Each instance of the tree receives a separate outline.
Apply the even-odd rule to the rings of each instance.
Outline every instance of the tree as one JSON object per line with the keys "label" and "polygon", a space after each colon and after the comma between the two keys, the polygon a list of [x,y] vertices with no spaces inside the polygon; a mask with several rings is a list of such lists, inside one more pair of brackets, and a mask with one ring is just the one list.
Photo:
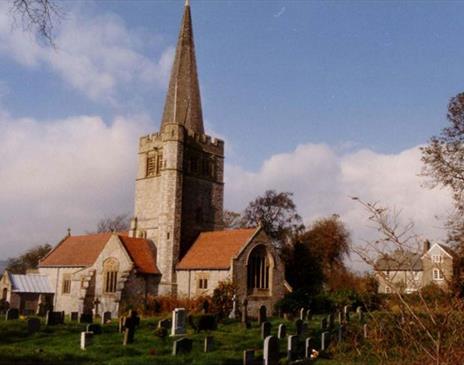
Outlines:
{"label": "tree", "polygon": [[25,274],[27,270],[32,269],[37,269],[39,260],[43,258],[53,248],[48,244],[44,244],[32,248],[28,250],[24,253],[17,257],[10,258],[7,260],[7,264],[5,270],[15,274]]}
{"label": "tree", "polygon": [[11,4],[10,12],[16,22],[17,17],[20,17],[23,29],[27,31],[32,31],[37,33],[46,40],[49,44],[54,45],[54,34],[53,36],[54,24],[64,15],[61,7],[53,0],[10,0]]}
{"label": "tree", "polygon": [[253,201],[249,203],[243,214],[243,225],[250,226],[261,224],[266,232],[276,243],[279,247],[288,242],[291,237],[303,231],[304,227],[301,216],[297,213],[296,206],[292,199],[293,194],[288,192],[282,192],[278,193],[274,190],[267,190],[263,196],[259,196]]}
{"label": "tree", "polygon": [[116,216],[104,218],[100,220],[97,224],[97,233],[112,232],[121,232],[129,230],[130,226],[130,218],[129,214],[122,214]]}
{"label": "tree", "polygon": [[224,210],[223,215],[223,220],[224,228],[229,229],[241,228],[243,225],[242,221],[242,217],[240,213],[228,210]]}

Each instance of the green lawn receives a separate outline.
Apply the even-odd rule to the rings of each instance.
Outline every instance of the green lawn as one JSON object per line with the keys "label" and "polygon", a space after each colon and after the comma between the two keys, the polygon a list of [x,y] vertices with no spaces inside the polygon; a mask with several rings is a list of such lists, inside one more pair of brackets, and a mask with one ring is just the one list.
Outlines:
{"label": "green lawn", "polygon": [[[163,340],[153,334],[158,318],[144,319],[136,332],[134,344],[122,347],[122,335],[118,333],[116,323],[103,326],[103,334],[94,336],[92,344],[86,351],[80,350],[80,332],[85,330],[85,325],[67,322],[63,325],[48,327],[42,326],[41,332],[31,335],[27,335],[27,324],[26,320],[8,321],[0,321],[0,364],[110,364],[114,365],[131,364],[158,364],[162,365],[181,364],[216,365],[220,364],[241,365],[243,349],[257,349],[256,356],[262,356],[262,342],[258,325],[255,321],[251,329],[245,329],[238,323],[220,324],[217,331],[212,332],[215,343],[214,351],[207,353],[203,353],[203,340],[206,333],[194,334],[192,330],[188,329],[188,336],[193,339],[193,351],[190,355],[171,356],[173,338],[168,337]],[[319,359],[314,363],[324,365],[331,365],[365,364],[369,362],[354,362],[346,358],[335,359]],[[316,317],[310,324],[309,335],[315,339],[315,346],[318,347],[320,342],[319,318]],[[276,334],[278,324],[282,322],[287,323],[287,333],[295,333],[293,322],[286,322],[279,319],[272,319],[272,334]],[[281,350],[283,354],[286,350],[286,341],[281,341]]]}

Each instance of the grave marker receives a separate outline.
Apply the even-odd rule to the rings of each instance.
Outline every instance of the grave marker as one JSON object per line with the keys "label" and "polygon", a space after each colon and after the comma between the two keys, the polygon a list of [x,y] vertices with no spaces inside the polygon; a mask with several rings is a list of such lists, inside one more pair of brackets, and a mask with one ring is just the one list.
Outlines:
{"label": "grave marker", "polygon": [[279,324],[278,329],[277,335],[278,339],[282,339],[286,337],[286,325],[284,324]]}
{"label": "grave marker", "polygon": [[214,344],[214,340],[213,336],[206,336],[204,340],[204,352],[211,352],[213,348]]}
{"label": "grave marker", "polygon": [[231,311],[229,315],[230,320],[231,319],[235,319],[239,316],[238,305],[239,304],[237,295],[234,294],[232,298],[232,302],[233,306]]}
{"label": "grave marker", "polygon": [[81,332],[80,344],[80,348],[83,350],[86,350],[87,346],[88,346],[91,344],[92,336],[93,338],[93,333],[91,332]]}
{"label": "grave marker", "polygon": [[279,342],[277,338],[273,336],[268,336],[264,341],[263,355],[264,365],[278,365],[279,359]]}
{"label": "grave marker", "polygon": [[99,335],[102,334],[102,329],[100,325],[98,324],[88,324],[86,328],[86,332],[91,332],[95,335]]}
{"label": "grave marker", "polygon": [[191,352],[192,348],[192,345],[193,341],[185,337],[174,341],[173,346],[173,350],[172,355],[177,355],[183,353],[187,353]]}
{"label": "grave marker", "polygon": [[111,323],[112,317],[112,313],[108,311],[106,311],[103,313],[102,320],[102,324],[106,324]]}
{"label": "grave marker", "polygon": [[76,322],[78,321],[79,317],[79,313],[77,312],[71,312],[71,321]]}
{"label": "grave marker", "polygon": [[186,310],[183,308],[176,308],[172,313],[172,321],[171,336],[175,336],[184,335],[186,334]]}
{"label": "grave marker", "polygon": [[14,320],[19,319],[19,310],[15,308],[10,308],[6,311],[5,320]]}
{"label": "grave marker", "polygon": [[252,350],[245,350],[243,353],[243,365],[255,365],[254,353],[255,351],[251,349]]}
{"label": "grave marker", "polygon": [[287,339],[287,357],[288,361],[292,361],[296,360],[296,356],[298,341],[298,336],[294,335],[290,335]]}
{"label": "grave marker", "polygon": [[266,321],[261,324],[261,339],[263,339],[263,340],[271,334],[271,330],[272,326],[270,322]]}
{"label": "grave marker", "polygon": [[322,333],[321,338],[321,351],[325,351],[328,347],[330,339],[330,332],[326,331]]}
{"label": "grave marker", "polygon": [[305,339],[305,358],[311,358],[312,351],[313,347],[312,339],[313,338],[309,337]]}

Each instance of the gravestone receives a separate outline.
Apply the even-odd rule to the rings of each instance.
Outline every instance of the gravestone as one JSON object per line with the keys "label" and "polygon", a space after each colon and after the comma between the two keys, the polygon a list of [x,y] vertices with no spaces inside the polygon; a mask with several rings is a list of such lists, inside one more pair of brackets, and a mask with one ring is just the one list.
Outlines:
{"label": "gravestone", "polygon": [[171,336],[175,336],[184,335],[186,334],[186,310],[183,308],[176,308],[172,313],[172,321]]}
{"label": "gravestone", "polygon": [[261,324],[261,339],[265,339],[266,337],[270,336],[271,332],[271,330],[272,326],[270,322],[266,321]]}
{"label": "gravestone", "polygon": [[263,322],[267,321],[267,309],[265,305],[263,305],[259,308],[258,317],[258,323],[260,326]]}
{"label": "gravestone", "polygon": [[303,321],[300,319],[296,319],[294,323],[295,323],[295,327],[296,333],[297,336],[301,336],[303,332]]}
{"label": "gravestone", "polygon": [[230,320],[231,319],[235,319],[239,316],[238,305],[239,304],[237,295],[234,294],[232,300],[232,309],[229,315]]}
{"label": "gravestone", "polygon": [[6,311],[5,320],[14,320],[19,319],[19,310],[15,308],[11,308]]}
{"label": "gravestone", "polygon": [[39,331],[41,326],[41,322],[39,318],[29,318],[27,322],[28,328],[28,332],[29,334],[33,334]]}
{"label": "gravestone", "polygon": [[248,322],[248,302],[247,298],[244,298],[242,302],[242,311],[241,322],[246,325]]}
{"label": "gravestone", "polygon": [[312,319],[312,313],[310,309],[308,309],[307,308],[306,315],[307,320],[311,321]]}
{"label": "gravestone", "polygon": [[126,317],[124,316],[120,317],[119,316],[118,331],[119,333],[123,333],[124,331],[124,326],[126,319]]}
{"label": "gravestone", "polygon": [[92,332],[81,332],[80,344],[80,348],[83,350],[86,350],[87,346],[89,346],[90,345],[92,340],[93,334]]}
{"label": "gravestone", "polygon": [[164,329],[168,330],[170,329],[172,325],[172,321],[169,319],[163,319],[158,322],[158,328],[166,328]]}
{"label": "gravestone", "polygon": [[100,325],[98,324],[88,324],[86,328],[86,332],[91,332],[95,335],[103,334],[102,333],[102,329]]}
{"label": "gravestone", "polygon": [[206,336],[204,340],[204,352],[211,352],[213,348],[214,344],[214,340],[213,336]]}
{"label": "gravestone", "polygon": [[343,309],[344,315],[344,317],[345,321],[349,321],[350,319],[350,307],[349,305],[345,305]]}
{"label": "gravestone", "polygon": [[187,353],[191,352],[192,348],[192,345],[193,341],[189,339],[184,337],[173,342],[173,350],[172,355],[177,355],[183,353]]}
{"label": "gravestone", "polygon": [[343,340],[344,329],[344,325],[340,325],[338,328],[338,342],[342,342]]}
{"label": "gravestone", "polygon": [[124,334],[123,345],[125,345],[133,343],[136,330],[136,328],[140,323],[140,319],[137,314],[138,313],[134,310],[130,310],[129,312],[129,316],[125,318],[123,325],[124,330]]}
{"label": "gravestone", "polygon": [[255,360],[254,356],[255,350],[251,349],[247,350],[246,349],[243,353],[243,365],[255,365]]}
{"label": "gravestone", "polygon": [[264,341],[263,351],[263,355],[264,365],[278,365],[279,361],[279,342],[277,338],[273,336],[268,336]]}
{"label": "gravestone", "polygon": [[65,323],[64,322],[64,312],[61,312],[47,311],[46,316],[46,324],[47,326],[51,326],[61,324]]}
{"label": "gravestone", "polygon": [[327,329],[327,320],[326,318],[322,318],[320,323],[320,327],[322,330]]}
{"label": "gravestone", "polygon": [[278,339],[282,339],[286,337],[286,325],[284,324],[279,324],[278,329],[277,335]]}
{"label": "gravestone", "polygon": [[363,326],[363,336],[364,338],[368,338],[368,326],[369,325],[365,324]]}
{"label": "gravestone", "polygon": [[90,324],[88,323],[93,323],[93,314],[90,312],[86,313],[81,313],[80,315],[79,322],[81,323],[85,323]]}
{"label": "gravestone", "polygon": [[329,344],[330,338],[330,332],[326,331],[322,333],[321,338],[321,351],[323,351],[327,350]]}
{"label": "gravestone", "polygon": [[300,319],[304,321],[305,319],[306,321],[306,313],[304,308],[302,307],[299,312]]}
{"label": "gravestone", "polygon": [[311,357],[313,346],[312,338],[310,337],[309,337],[305,339],[305,358],[307,359],[311,358]]}
{"label": "gravestone", "polygon": [[337,313],[338,317],[338,323],[341,324],[342,324],[344,320],[343,317],[343,313],[344,312],[340,311]]}
{"label": "gravestone", "polygon": [[297,351],[298,341],[298,336],[294,335],[290,335],[287,339],[287,358],[289,362],[292,361],[296,360]]}
{"label": "gravestone", "polygon": [[333,328],[334,326],[334,316],[331,312],[327,317],[327,320],[329,328]]}
{"label": "gravestone", "polygon": [[77,322],[79,319],[79,313],[77,312],[71,312],[71,321],[73,322]]}
{"label": "gravestone", "polygon": [[103,313],[102,320],[102,324],[107,324],[111,322],[112,317],[112,313],[108,311],[106,311]]}

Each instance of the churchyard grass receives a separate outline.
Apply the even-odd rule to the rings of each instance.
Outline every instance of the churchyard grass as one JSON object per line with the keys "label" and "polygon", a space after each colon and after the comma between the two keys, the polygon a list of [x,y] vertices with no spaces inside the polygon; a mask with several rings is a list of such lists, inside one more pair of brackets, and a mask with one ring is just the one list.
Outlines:
{"label": "churchyard grass", "polygon": [[[27,321],[23,320],[4,321],[0,319],[0,364],[110,364],[114,365],[131,364],[158,364],[162,365],[179,364],[217,365],[221,364],[238,365],[242,364],[242,354],[245,349],[256,349],[256,357],[262,356],[262,341],[260,337],[260,327],[254,321],[251,329],[245,329],[240,323],[234,322],[219,324],[218,329],[210,333],[214,338],[213,352],[203,353],[203,341],[206,333],[195,334],[189,327],[186,335],[193,340],[193,348],[190,354],[172,356],[172,349],[173,338],[169,336],[163,339],[155,336],[154,331],[157,325],[159,318],[144,319],[136,332],[134,343],[127,346],[122,345],[123,335],[119,333],[116,321],[111,324],[103,326],[103,334],[93,336],[92,342],[84,352],[79,346],[80,332],[85,331],[86,325],[68,321],[63,325],[59,325],[47,327],[43,326],[37,333],[29,335],[27,331]],[[293,321],[286,321],[272,317],[272,333],[276,334],[279,323],[286,323],[288,331],[295,331]],[[315,316],[310,323],[310,333],[318,339],[320,332],[320,319],[323,317]],[[350,359],[346,356],[341,362],[336,359],[318,359],[317,364],[333,365],[350,364]],[[286,346],[286,341],[280,341],[281,352],[285,352]]]}

